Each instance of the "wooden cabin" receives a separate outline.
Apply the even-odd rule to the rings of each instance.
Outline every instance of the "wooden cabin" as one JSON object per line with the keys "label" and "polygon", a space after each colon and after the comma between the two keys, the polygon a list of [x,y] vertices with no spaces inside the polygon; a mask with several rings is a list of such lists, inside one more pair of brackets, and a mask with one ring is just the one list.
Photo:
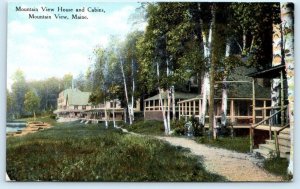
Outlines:
{"label": "wooden cabin", "polygon": [[124,116],[125,112],[124,113],[124,108],[121,107],[121,103],[118,99],[114,100],[106,101],[106,103],[104,103],[93,106],[92,107],[91,109],[84,112],[80,115],[80,119],[84,121],[89,121],[95,123],[97,123],[103,121],[112,121],[114,116],[115,120],[115,121],[119,121],[124,120]]}
{"label": "wooden cabin", "polygon": [[[159,98],[159,94],[156,95],[151,97],[144,100],[144,119],[147,120],[163,120],[162,107],[160,104]],[[179,113],[179,108],[177,104],[179,101],[187,99],[196,97],[198,95],[196,94],[187,93],[179,92],[175,92],[175,108],[176,110],[175,115],[178,119]],[[162,94],[163,107],[166,108],[167,106],[167,96],[166,92]],[[173,116],[173,112],[171,110],[171,116]]]}
{"label": "wooden cabin", "polygon": [[[227,113],[226,117],[232,124],[234,128],[250,128],[252,121],[253,116],[252,115],[252,85],[250,81],[245,81],[237,83],[233,82],[231,85],[229,82],[227,91],[228,95],[227,102]],[[203,98],[199,95],[194,98],[179,101],[178,104],[179,118],[187,119],[193,116],[199,118],[201,110],[201,106]],[[257,84],[256,83],[255,87],[257,91],[261,91],[257,95],[255,102],[257,106],[265,107],[270,106],[271,102],[270,95],[267,88]],[[219,91],[222,86],[218,87],[220,88],[216,88],[215,103],[215,117],[217,120],[221,118],[222,109],[221,111],[222,101],[221,92]],[[268,109],[257,114],[256,118],[261,120],[268,116],[269,112]],[[206,123],[208,123],[209,116],[206,113]],[[205,110],[208,111],[208,106]]]}
{"label": "wooden cabin", "polygon": [[[253,86],[257,81],[257,79],[262,78],[272,79],[276,78],[280,80],[280,94],[279,105],[275,106],[269,106],[263,107],[256,105],[252,106],[253,112],[253,121],[250,128],[251,149],[256,153],[261,155],[265,157],[270,157],[271,152],[275,155],[289,159],[290,149],[291,144],[290,141],[289,120],[288,115],[288,111],[287,86],[285,76],[285,65],[281,64],[262,71],[252,73],[247,76],[252,77]],[[258,119],[258,113],[263,111],[271,111],[270,115],[261,120]],[[255,90],[253,93],[253,101],[255,101],[260,91]],[[263,131],[268,137],[262,138],[256,136]]]}

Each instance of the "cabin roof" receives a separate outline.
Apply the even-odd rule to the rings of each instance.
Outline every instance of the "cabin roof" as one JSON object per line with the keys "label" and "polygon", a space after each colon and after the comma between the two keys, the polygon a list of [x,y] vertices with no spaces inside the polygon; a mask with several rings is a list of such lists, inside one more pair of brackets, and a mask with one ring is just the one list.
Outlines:
{"label": "cabin roof", "polygon": [[[252,88],[252,83],[232,83],[234,84],[230,84],[229,83],[227,92],[228,94],[228,98],[252,98],[253,93]],[[255,97],[258,98],[270,98],[271,96],[269,87],[262,87],[261,85],[255,84]],[[222,86],[219,86],[219,87],[216,92],[216,97],[220,97],[221,99],[222,93]]]}
{"label": "cabin roof", "polygon": [[[179,92],[175,92],[175,99],[187,99],[196,97],[199,94],[187,93]],[[150,97],[144,100],[145,101],[158,100],[159,98],[159,94],[156,95],[151,97]],[[163,94],[162,92],[162,97],[163,99],[167,99],[167,94],[165,91]]]}
{"label": "cabin roof", "polygon": [[255,78],[275,78],[280,77],[280,71],[284,71],[285,69],[285,65],[277,65],[279,66],[275,66],[264,70],[251,73],[247,75],[247,76]]}
{"label": "cabin roof", "polygon": [[89,96],[92,94],[89,92],[83,92],[78,89],[67,89],[63,91],[64,98],[68,100],[68,104],[71,105],[89,105],[92,103],[89,103]]}
{"label": "cabin roof", "polygon": [[[233,72],[231,72],[227,79],[229,81],[249,81],[249,83],[231,83],[227,85],[228,87],[228,98],[252,98],[252,82],[251,84],[252,79],[248,76],[250,72],[251,73],[255,72],[255,68],[249,68],[242,66],[241,67],[237,67]],[[260,85],[256,83],[255,86],[255,93],[256,98],[269,98],[271,97],[270,92],[270,87],[265,87]],[[217,89],[216,93],[218,98],[222,96],[222,85],[220,84]]]}

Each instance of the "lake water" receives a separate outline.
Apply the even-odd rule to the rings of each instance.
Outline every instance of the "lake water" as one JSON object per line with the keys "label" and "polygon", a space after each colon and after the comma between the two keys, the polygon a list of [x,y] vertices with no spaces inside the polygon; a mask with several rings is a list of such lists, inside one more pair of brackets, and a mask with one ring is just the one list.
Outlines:
{"label": "lake water", "polygon": [[23,130],[26,126],[26,122],[7,122],[6,125],[6,133],[11,132],[15,132],[19,130]]}

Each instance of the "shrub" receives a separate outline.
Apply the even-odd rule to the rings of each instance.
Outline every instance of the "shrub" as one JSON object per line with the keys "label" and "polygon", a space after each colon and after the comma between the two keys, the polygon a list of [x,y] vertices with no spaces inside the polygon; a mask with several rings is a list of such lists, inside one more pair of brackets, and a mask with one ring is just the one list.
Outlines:
{"label": "shrub", "polygon": [[172,127],[174,131],[174,135],[176,136],[180,136],[185,135],[186,132],[185,123],[184,119],[178,119],[180,120],[175,120],[171,122],[171,129]]}
{"label": "shrub", "polygon": [[192,116],[190,119],[191,123],[192,123],[193,131],[193,135],[196,136],[203,136],[204,126],[201,125],[199,121],[196,117]]}
{"label": "shrub", "polygon": [[56,119],[56,115],[55,114],[51,114],[50,117],[52,119]]}

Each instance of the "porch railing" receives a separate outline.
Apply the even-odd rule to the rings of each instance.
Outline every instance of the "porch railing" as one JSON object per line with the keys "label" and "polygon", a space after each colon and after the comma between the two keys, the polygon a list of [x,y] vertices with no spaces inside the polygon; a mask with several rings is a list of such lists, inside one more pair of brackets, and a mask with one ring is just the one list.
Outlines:
{"label": "porch railing", "polygon": [[281,128],[277,130],[275,129],[273,130],[274,134],[275,146],[276,155],[278,156],[280,155],[278,137],[279,133],[286,128],[290,127],[288,122],[285,126],[284,123],[284,118],[282,112],[284,112],[287,108],[288,107],[289,106],[285,105],[286,106],[274,107],[255,108],[254,111],[260,110],[271,109],[281,109],[267,117],[255,124],[251,125],[250,130],[250,148],[251,152],[254,146],[254,129],[268,121],[269,123],[269,130],[270,140],[272,136],[272,127],[274,127],[274,126],[270,120],[277,115],[281,114]]}

